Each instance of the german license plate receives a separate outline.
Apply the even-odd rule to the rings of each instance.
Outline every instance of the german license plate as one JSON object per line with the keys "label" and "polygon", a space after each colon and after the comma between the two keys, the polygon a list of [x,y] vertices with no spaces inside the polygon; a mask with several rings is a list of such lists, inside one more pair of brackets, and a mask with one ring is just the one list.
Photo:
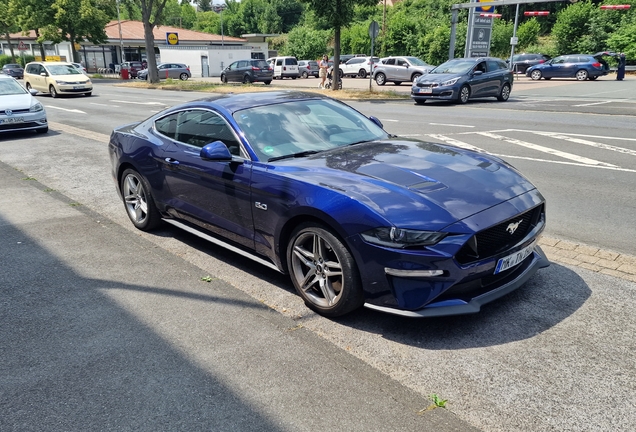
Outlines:
{"label": "german license plate", "polygon": [[0,124],[7,124],[20,123],[24,122],[24,118],[22,117],[9,117],[11,118],[1,119],[0,120]]}
{"label": "german license plate", "polygon": [[418,88],[418,93],[425,94],[430,94],[432,93],[432,89],[430,88]]}
{"label": "german license plate", "polygon": [[502,272],[511,268],[519,264],[525,260],[534,251],[535,243],[533,242],[532,244],[523,249],[508,256],[502,258],[498,260],[494,273],[495,274]]}
{"label": "german license plate", "polygon": [[82,89],[85,87],[83,86],[74,86],[73,89],[76,90]]}

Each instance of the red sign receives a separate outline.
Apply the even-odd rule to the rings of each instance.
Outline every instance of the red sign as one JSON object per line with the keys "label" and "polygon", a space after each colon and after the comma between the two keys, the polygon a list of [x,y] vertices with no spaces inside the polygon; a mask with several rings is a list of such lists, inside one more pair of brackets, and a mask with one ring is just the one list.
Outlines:
{"label": "red sign", "polygon": [[549,15],[550,12],[548,11],[526,11],[525,13],[524,11],[524,16],[545,16]]}
{"label": "red sign", "polygon": [[501,16],[501,14],[491,13],[482,13],[481,12],[480,17],[500,18]]}
{"label": "red sign", "polygon": [[22,50],[27,50],[28,48],[24,43],[23,41],[20,41],[18,45],[18,50],[24,51]]}

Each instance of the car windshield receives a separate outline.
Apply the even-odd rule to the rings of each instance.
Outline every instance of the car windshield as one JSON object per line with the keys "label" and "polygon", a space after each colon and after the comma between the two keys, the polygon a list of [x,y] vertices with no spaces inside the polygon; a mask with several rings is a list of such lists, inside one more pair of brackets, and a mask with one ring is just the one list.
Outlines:
{"label": "car windshield", "polygon": [[429,66],[424,61],[416,57],[406,57],[406,58],[412,65],[417,66]]}
{"label": "car windshield", "polygon": [[373,122],[358,112],[338,102],[329,100],[302,100],[250,108],[235,112],[233,116],[260,160],[269,160],[287,156],[314,153],[358,143],[388,138],[388,134]]}
{"label": "car windshield", "polygon": [[71,65],[48,65],[47,68],[49,71],[51,75],[65,75],[80,74],[80,72]]}
{"label": "car windshield", "polygon": [[13,79],[0,79],[0,96],[15,95],[23,94],[28,92],[17,82]]}
{"label": "car windshield", "polygon": [[463,74],[468,72],[475,64],[475,60],[456,60],[452,61],[448,61],[440,65],[436,68],[432,70],[429,74]]}

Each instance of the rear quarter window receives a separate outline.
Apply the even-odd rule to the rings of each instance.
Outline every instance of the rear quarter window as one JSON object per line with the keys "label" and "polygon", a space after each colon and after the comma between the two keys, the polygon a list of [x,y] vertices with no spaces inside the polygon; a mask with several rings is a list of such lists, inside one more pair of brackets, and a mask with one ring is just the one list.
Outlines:
{"label": "rear quarter window", "polygon": [[285,59],[285,65],[297,65],[297,60],[293,58],[289,58]]}

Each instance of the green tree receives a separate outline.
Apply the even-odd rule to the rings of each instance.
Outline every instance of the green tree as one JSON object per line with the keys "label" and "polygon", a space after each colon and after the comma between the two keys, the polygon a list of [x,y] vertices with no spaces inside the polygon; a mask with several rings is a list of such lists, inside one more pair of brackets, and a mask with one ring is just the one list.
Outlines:
{"label": "green tree", "polygon": [[527,47],[538,43],[539,37],[541,30],[541,26],[537,18],[534,17],[520,24],[519,25],[517,31],[518,42],[518,47],[521,51]]}
{"label": "green tree", "polygon": [[155,52],[155,45],[153,31],[154,27],[162,23],[164,9],[166,5],[167,0],[135,0],[141,11],[143,27],[144,27],[144,37],[147,56],[148,70],[148,82],[155,83],[159,82]]}
{"label": "green tree", "polygon": [[[338,77],[338,66],[340,55],[340,43],[341,29],[348,26],[352,22],[356,5],[365,6],[371,6],[376,4],[378,0],[303,0],[314,13],[316,17],[323,25],[327,29],[333,29],[334,33],[334,74]],[[338,90],[338,86],[334,86],[334,90]]]}
{"label": "green tree", "polygon": [[184,28],[189,29],[193,29],[194,25],[197,20],[197,14],[195,9],[190,3],[185,0],[183,0],[181,4],[181,10],[182,24]]}
{"label": "green tree", "polygon": [[557,51],[563,54],[579,52],[581,38],[589,33],[593,6],[591,2],[588,0],[573,4],[559,13],[555,24],[552,29],[552,34],[555,38]]}
{"label": "green tree", "polygon": [[54,25],[54,17],[51,12],[53,0],[9,0],[9,11],[15,18],[15,20],[23,32],[34,31],[36,35],[36,41],[39,46],[41,59],[45,60],[45,52],[43,44],[45,40],[40,29],[49,28]]}
{"label": "green tree", "polygon": [[7,42],[10,49],[12,62],[15,62],[15,56],[10,36],[11,33],[18,31],[18,27],[14,15],[9,12],[9,2],[6,0],[0,0],[0,31],[4,37]]}
{"label": "green tree", "polygon": [[212,10],[212,1],[210,0],[196,0],[196,3],[198,7],[198,10],[202,12],[208,12]]}
{"label": "green tree", "polygon": [[213,34],[217,34],[220,23],[220,19],[218,14],[212,11],[208,11],[204,12],[200,12],[196,14],[196,21],[193,28],[194,30]]}
{"label": "green tree", "polygon": [[287,42],[281,51],[281,54],[294,56],[300,59],[319,59],[326,51],[326,47],[331,36],[329,30],[317,30],[303,26],[295,26],[287,35]]}

